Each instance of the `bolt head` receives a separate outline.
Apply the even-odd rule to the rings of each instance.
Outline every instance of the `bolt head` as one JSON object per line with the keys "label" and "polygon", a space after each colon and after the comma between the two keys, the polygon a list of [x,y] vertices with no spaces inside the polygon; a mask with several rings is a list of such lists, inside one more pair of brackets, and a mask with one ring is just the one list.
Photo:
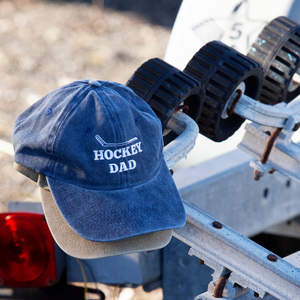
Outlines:
{"label": "bolt head", "polygon": [[269,254],[267,257],[268,260],[272,262],[276,262],[278,259],[278,257],[277,256],[273,254]]}
{"label": "bolt head", "polygon": [[213,227],[217,229],[222,229],[223,225],[219,222],[218,221],[214,221],[212,224]]}

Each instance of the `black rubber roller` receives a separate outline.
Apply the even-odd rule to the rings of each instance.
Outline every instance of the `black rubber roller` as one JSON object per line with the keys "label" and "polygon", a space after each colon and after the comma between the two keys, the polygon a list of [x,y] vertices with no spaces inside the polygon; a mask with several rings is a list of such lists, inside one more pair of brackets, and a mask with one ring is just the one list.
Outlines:
{"label": "black rubber roller", "polygon": [[278,17],[265,26],[264,28],[250,48],[247,56],[260,63],[263,67],[265,75],[261,93],[258,100],[267,104],[276,104],[280,102],[289,102],[300,94],[300,77],[297,73],[300,66],[300,25],[285,17]]}
{"label": "black rubber roller", "polygon": [[244,121],[244,119],[233,113],[230,117],[222,118],[222,114],[231,96],[243,81],[246,85],[244,94],[254,99],[258,99],[263,81],[263,68],[256,62],[233,49],[218,41],[212,41],[201,48],[194,56],[187,65],[184,72],[198,80],[205,86],[206,94],[201,115],[198,122],[200,133],[214,141],[220,142],[233,135],[235,131],[239,128]]}
{"label": "black rubber roller", "polygon": [[126,84],[129,87],[139,96],[149,104],[161,121],[163,130],[166,128],[167,123],[173,114],[178,108],[181,103],[189,107],[187,114],[196,121],[199,119],[202,109],[205,92],[203,85],[193,78],[167,63],[161,59],[157,58],[149,60],[141,65],[130,78]]}

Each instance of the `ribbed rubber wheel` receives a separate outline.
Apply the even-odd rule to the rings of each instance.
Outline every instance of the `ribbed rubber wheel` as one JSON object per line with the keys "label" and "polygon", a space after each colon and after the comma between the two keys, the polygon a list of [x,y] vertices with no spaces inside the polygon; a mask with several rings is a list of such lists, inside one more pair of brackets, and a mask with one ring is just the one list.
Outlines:
{"label": "ribbed rubber wheel", "polygon": [[246,84],[245,94],[255,100],[259,96],[263,80],[263,68],[256,62],[233,49],[218,41],[212,41],[201,48],[194,56],[187,65],[184,71],[186,73],[203,83],[206,89],[206,95],[201,115],[198,122],[200,133],[214,141],[220,142],[233,135],[235,131],[239,128],[244,121],[244,119],[233,113],[230,117],[223,119],[221,115],[230,97],[242,81]]}
{"label": "ribbed rubber wheel", "polygon": [[[250,48],[247,56],[260,63],[263,67],[265,75],[264,81],[261,93],[258,99],[262,102],[268,104],[276,104],[280,102],[289,102],[300,94],[300,78],[298,74],[296,74],[300,66],[300,25],[286,17],[277,17],[264,27],[264,28]],[[294,85],[290,85],[295,77],[299,78],[298,83]]]}
{"label": "ribbed rubber wheel", "polygon": [[149,104],[161,121],[163,130],[166,128],[167,123],[179,105],[183,103],[189,107],[187,114],[195,120],[197,121],[200,116],[203,104],[205,92],[204,86],[193,78],[174,67],[168,64],[164,60],[157,58],[149,60],[141,65],[130,78],[126,84],[129,87],[139,96]]}

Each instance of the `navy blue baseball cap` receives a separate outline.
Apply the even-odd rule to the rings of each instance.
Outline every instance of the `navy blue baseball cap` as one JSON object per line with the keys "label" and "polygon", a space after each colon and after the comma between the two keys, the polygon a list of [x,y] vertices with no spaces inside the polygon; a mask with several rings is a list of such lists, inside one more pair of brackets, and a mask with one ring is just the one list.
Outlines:
{"label": "navy blue baseball cap", "polygon": [[148,104],[127,87],[118,83],[106,81],[80,80],[61,87],[51,92],[23,112],[16,120],[13,132],[13,141],[15,152],[14,162],[45,176],[53,197],[60,212],[70,227],[79,235],[88,240],[105,242],[123,239],[147,233],[178,228],[185,224],[186,217],[182,201],[163,157],[163,143],[161,123]]}

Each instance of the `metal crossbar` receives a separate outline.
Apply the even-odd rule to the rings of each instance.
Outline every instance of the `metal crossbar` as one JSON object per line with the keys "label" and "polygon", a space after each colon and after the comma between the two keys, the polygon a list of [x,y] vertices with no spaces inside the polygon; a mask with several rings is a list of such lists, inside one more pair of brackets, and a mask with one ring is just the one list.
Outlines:
{"label": "metal crossbar", "polygon": [[173,114],[167,125],[167,128],[176,133],[178,137],[170,143],[164,147],[164,156],[167,166],[171,169],[178,161],[187,156],[187,154],[193,149],[197,137],[199,132],[198,126],[195,121],[181,111],[178,111]]}
{"label": "metal crossbar", "polygon": [[234,285],[235,283],[244,288],[249,288],[256,292],[262,298],[268,293],[279,299],[286,300],[295,300],[300,294],[300,270],[296,267],[257,244],[251,240],[218,221],[190,203],[184,202],[187,218],[187,222],[184,227],[174,230],[173,236],[177,238],[191,247],[189,254],[197,257],[210,267],[214,269],[213,280],[215,281],[225,274],[231,272],[230,276],[228,280]]}
{"label": "metal crossbar", "polygon": [[[187,218],[187,222],[184,227],[174,230],[173,236],[180,240],[191,247],[189,254],[197,257],[204,263],[215,270],[213,276],[213,280],[209,286],[211,294],[218,293],[219,286],[217,282],[225,276],[226,278],[223,288],[227,285],[227,295],[235,299],[243,295],[250,293],[250,289],[255,292],[255,296],[266,297],[270,294],[278,299],[287,300],[293,300],[300,296],[300,271],[298,268],[225,225],[215,219],[198,208],[189,203],[184,201]],[[287,109],[284,116],[280,115],[281,120],[285,118],[284,124],[295,111],[291,109]],[[263,113],[273,115],[277,113],[272,106],[268,112],[268,106],[263,106],[264,110]],[[181,126],[185,129],[189,128],[193,122],[187,122],[184,127],[181,125],[189,119],[188,117],[183,121],[177,122],[177,126]],[[195,135],[189,135],[189,145],[193,145],[192,141]],[[184,129],[179,137],[183,138],[180,144],[184,144]],[[289,105],[295,109],[298,109],[299,103]],[[207,297],[199,295],[196,299],[208,299]],[[254,100],[249,100],[248,105],[252,106]],[[170,157],[165,154],[166,160],[170,160]],[[170,148],[174,149],[175,140]],[[261,118],[260,111],[257,118]],[[218,294],[223,295],[223,290]],[[275,122],[272,118],[270,122]],[[169,153],[174,153],[169,149]],[[179,160],[182,155],[178,155]]]}

